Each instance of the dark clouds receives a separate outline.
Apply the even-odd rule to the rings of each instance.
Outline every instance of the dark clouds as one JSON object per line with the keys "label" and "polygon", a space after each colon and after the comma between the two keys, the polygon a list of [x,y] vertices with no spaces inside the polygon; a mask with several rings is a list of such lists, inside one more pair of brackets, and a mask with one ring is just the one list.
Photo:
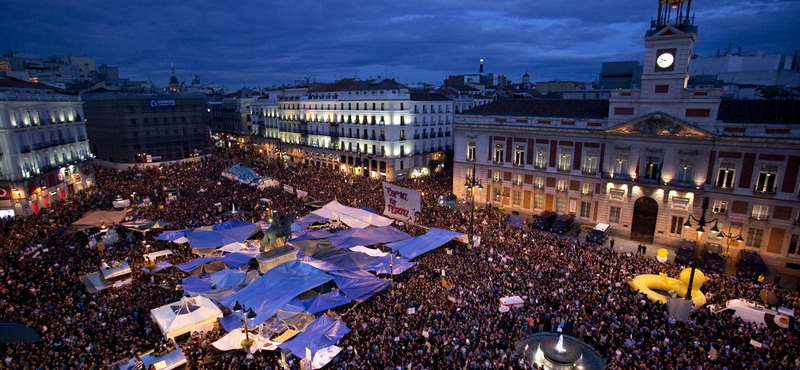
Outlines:
{"label": "dark clouds", "polygon": [[[485,58],[487,71],[505,75],[518,82],[527,67],[533,80],[597,78],[602,61],[643,59],[643,36],[658,6],[655,0],[594,1],[588,0],[387,1],[347,0],[241,1],[216,1],[206,0],[160,1],[5,1],[0,9],[0,31],[13,49],[46,56],[69,53],[94,56],[98,62],[119,66],[121,76],[140,80],[150,77],[161,86],[168,81],[170,62],[174,61],[179,79],[188,82],[196,74],[205,81],[221,83],[231,87],[281,84],[305,77],[326,81],[357,74],[360,78],[389,74],[403,82],[422,81],[439,83],[446,74],[477,72],[478,59]],[[753,0],[749,1],[695,0],[692,5],[701,31],[694,52],[709,56],[730,43],[747,49],[762,49],[770,53],[791,54],[798,47],[800,0]]]}

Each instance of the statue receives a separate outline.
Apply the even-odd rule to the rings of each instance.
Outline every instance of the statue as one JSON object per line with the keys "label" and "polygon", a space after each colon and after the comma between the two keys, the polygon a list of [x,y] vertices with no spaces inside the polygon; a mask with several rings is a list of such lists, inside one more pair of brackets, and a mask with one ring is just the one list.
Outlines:
{"label": "statue", "polygon": [[261,241],[259,251],[265,254],[267,245],[269,245],[269,249],[274,249],[278,239],[283,238],[284,243],[289,241],[291,238],[291,226],[293,222],[293,215],[289,214],[282,219],[279,217],[273,217],[273,221],[270,227],[265,231],[264,236]]}

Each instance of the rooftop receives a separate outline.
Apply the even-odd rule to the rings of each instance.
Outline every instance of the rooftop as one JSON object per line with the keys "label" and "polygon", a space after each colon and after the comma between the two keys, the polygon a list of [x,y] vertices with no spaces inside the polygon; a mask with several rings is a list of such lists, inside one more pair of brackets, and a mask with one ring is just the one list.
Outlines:
{"label": "rooftop", "polygon": [[354,79],[344,79],[331,83],[322,83],[315,86],[308,91],[309,94],[334,92],[349,91],[380,90],[388,90],[406,88],[404,85],[400,84],[393,80],[388,78],[382,78],[378,79],[365,81]]}
{"label": "rooftop", "polygon": [[717,118],[718,120],[729,123],[800,123],[800,100],[735,100],[731,99],[721,101]]}
{"label": "rooftop", "polygon": [[410,100],[415,101],[450,101],[451,99],[444,95],[439,93],[430,93],[410,92]]}
{"label": "rooftop", "polygon": [[586,118],[604,119],[608,117],[609,107],[609,101],[600,99],[593,100],[563,99],[540,99],[534,100],[522,99],[520,100],[501,100],[473,108],[461,114],[466,115],[518,116],[553,117]]}
{"label": "rooftop", "polygon": [[56,90],[56,88],[45,84],[39,83],[34,83],[30,82],[7,76],[0,76],[0,87],[19,88],[45,89],[52,90]]}

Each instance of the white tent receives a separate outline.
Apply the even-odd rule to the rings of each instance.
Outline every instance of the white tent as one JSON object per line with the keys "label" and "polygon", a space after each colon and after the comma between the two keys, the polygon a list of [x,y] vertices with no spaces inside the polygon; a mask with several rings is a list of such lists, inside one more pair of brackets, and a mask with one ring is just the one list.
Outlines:
{"label": "white tent", "polygon": [[162,306],[150,311],[153,319],[157,324],[166,338],[173,338],[183,334],[195,331],[208,331],[212,329],[216,320],[222,317],[223,315],[219,308],[208,298],[200,296],[194,297],[184,297],[179,301]]}
{"label": "white tent", "polygon": [[[242,343],[247,337],[244,332],[243,327],[232,331],[218,340],[212,343],[213,346],[221,351],[237,350],[242,349]],[[263,349],[273,350],[277,349],[278,342],[274,342],[267,339],[258,334],[254,334],[251,332],[248,337],[255,342],[248,350],[251,354]]]}
{"label": "white tent", "polygon": [[388,226],[394,223],[392,219],[378,215],[368,211],[361,209],[344,206],[336,201],[332,201],[321,208],[312,212],[317,215],[333,220],[340,220],[352,228],[365,228],[371,226]]}

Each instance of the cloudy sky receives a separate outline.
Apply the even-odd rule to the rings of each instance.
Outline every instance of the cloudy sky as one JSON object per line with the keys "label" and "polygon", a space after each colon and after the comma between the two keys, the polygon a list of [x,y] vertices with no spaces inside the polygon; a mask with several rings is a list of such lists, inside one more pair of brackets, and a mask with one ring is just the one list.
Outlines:
{"label": "cloudy sky", "polygon": [[[46,56],[67,54],[95,56],[97,63],[120,66],[120,76],[135,79],[151,78],[159,86],[168,82],[170,62],[174,62],[179,79],[188,83],[194,75],[230,87],[279,85],[307,77],[323,82],[345,77],[393,76],[401,83],[423,82],[440,83],[447,74],[477,73],[479,58],[485,59],[486,71],[505,75],[517,83],[527,68],[534,81],[558,79],[585,80],[597,78],[602,61],[643,60],[643,36],[657,8],[656,0],[497,0],[477,1],[455,0],[362,0],[224,1],[200,0],[74,1],[5,1],[0,8],[0,42],[3,50],[10,49]],[[793,54],[800,46],[796,40],[800,33],[800,0],[695,0],[692,7],[700,33],[695,52],[709,57],[730,43],[737,49],[760,49],[770,53]]]}

